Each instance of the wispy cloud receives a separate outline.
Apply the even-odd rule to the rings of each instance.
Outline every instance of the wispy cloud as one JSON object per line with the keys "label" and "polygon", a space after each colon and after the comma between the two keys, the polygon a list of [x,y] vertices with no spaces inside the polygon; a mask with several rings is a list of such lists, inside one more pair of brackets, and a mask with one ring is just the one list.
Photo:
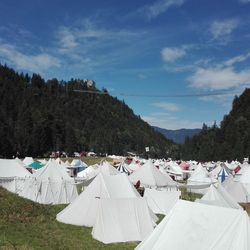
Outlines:
{"label": "wispy cloud", "polygon": [[142,35],[141,31],[136,31],[138,32],[127,30],[122,29],[116,30],[108,29],[100,27],[100,24],[89,19],[83,19],[80,23],[74,24],[70,26],[63,26],[59,27],[55,34],[59,46],[64,52],[68,49],[71,51],[76,48],[77,50],[80,46],[82,48],[86,47],[85,52],[90,48],[97,48],[102,45],[102,47],[113,46],[118,42],[123,44],[131,42],[131,39],[136,39]]}
{"label": "wispy cloud", "polygon": [[186,50],[183,48],[177,48],[166,47],[161,50],[161,54],[163,61],[168,62],[173,62],[185,56],[186,54]]}
{"label": "wispy cloud", "polygon": [[224,62],[224,65],[227,66],[233,66],[234,64],[242,62],[246,60],[250,57],[250,52],[244,55],[240,55],[232,58]]}
{"label": "wispy cloud", "polygon": [[189,79],[191,83],[191,87],[198,88],[198,89],[219,90],[223,90],[241,86],[242,85],[250,84],[250,69],[248,69],[237,71],[232,67],[220,68],[215,67],[213,68],[206,68],[208,69],[199,68]]}
{"label": "wispy cloud", "polygon": [[168,111],[173,112],[179,111],[180,109],[175,103],[163,102],[158,102],[156,103],[152,103],[152,106]]}
{"label": "wispy cloud", "polygon": [[214,103],[215,104],[220,105],[220,107],[224,107],[227,111],[230,110],[231,106],[232,106],[232,102],[233,98],[237,95],[240,95],[242,93],[242,89],[238,90],[235,90],[231,93],[226,93],[219,95],[212,96],[208,96],[200,97],[199,100],[206,102]]}
{"label": "wispy cloud", "polygon": [[240,55],[227,60],[221,63],[213,65],[210,65],[210,67],[198,67],[194,72],[192,76],[188,79],[190,82],[190,86],[198,89],[209,90],[213,91],[214,90],[226,90],[231,88],[235,88],[244,87],[250,83],[250,68],[244,68],[238,71],[235,66],[240,63],[250,58],[250,53],[246,53],[245,55]]}
{"label": "wispy cloud", "polygon": [[[201,128],[204,122],[205,121],[200,121],[188,120],[171,116],[167,116],[158,115],[158,113],[151,113],[151,114],[143,116],[142,115],[142,119],[149,123],[150,125],[159,127],[167,129],[177,129],[186,128],[190,129],[197,128]],[[206,122],[206,124],[212,124],[212,122]]]}
{"label": "wispy cloud", "polygon": [[169,8],[174,7],[178,7],[184,4],[185,0],[159,0],[157,1],[156,1],[152,4],[151,5],[149,4],[142,7],[135,12],[138,14],[144,17],[148,20],[150,20],[157,17],[162,14],[166,12]]}
{"label": "wispy cloud", "polygon": [[239,0],[239,2],[244,3],[250,3],[250,0]]}
{"label": "wispy cloud", "polygon": [[[56,28],[50,36],[51,38],[47,45],[41,45],[41,39],[35,36],[28,31],[19,26],[15,27],[15,32],[10,28],[4,26],[0,26],[0,47],[1,45],[0,57],[1,61],[6,62],[10,65],[19,69],[46,74],[52,68],[58,68],[62,73],[63,77],[68,77],[69,71],[72,77],[94,77],[97,72],[112,72],[115,64],[118,69],[118,64],[123,64],[128,62],[133,58],[143,55],[147,50],[145,44],[150,41],[151,36],[147,35],[147,30],[111,28],[106,26],[100,21],[88,18],[81,20],[77,20],[68,26],[62,25]],[[143,72],[136,71],[136,75]],[[142,79],[146,74],[140,76]]]}
{"label": "wispy cloud", "polygon": [[14,65],[17,69],[26,70],[33,72],[38,72],[40,73],[52,67],[59,67],[61,63],[59,59],[53,56],[46,53],[41,53],[34,55],[30,55],[20,52],[15,46],[7,44],[0,44],[0,58],[2,58],[8,62],[12,65]]}
{"label": "wispy cloud", "polygon": [[209,30],[213,38],[213,39],[218,40],[226,41],[229,37],[232,32],[239,26],[239,20],[235,19],[227,19],[229,20],[218,21],[214,21],[210,26]]}
{"label": "wispy cloud", "polygon": [[138,76],[139,79],[147,79],[147,75],[143,74],[144,73],[139,73]]}
{"label": "wispy cloud", "polygon": [[85,19],[69,26],[61,26],[55,33],[57,52],[65,56],[70,61],[70,65],[78,67],[80,65],[84,66],[85,73],[93,73],[95,69],[105,70],[113,65],[124,61],[128,58],[137,54],[141,53],[144,47],[142,46],[138,49],[137,45],[146,41],[141,38],[145,36],[145,30],[137,30],[135,31],[123,29],[108,29],[102,26],[101,22],[90,20],[92,19]]}
{"label": "wispy cloud", "polygon": [[74,34],[70,31],[71,30],[65,27],[60,27],[58,31],[57,30],[57,35],[60,42],[60,49],[59,47],[60,52],[64,53],[65,52],[71,51],[73,49],[77,47],[78,43],[76,42],[76,38]]}

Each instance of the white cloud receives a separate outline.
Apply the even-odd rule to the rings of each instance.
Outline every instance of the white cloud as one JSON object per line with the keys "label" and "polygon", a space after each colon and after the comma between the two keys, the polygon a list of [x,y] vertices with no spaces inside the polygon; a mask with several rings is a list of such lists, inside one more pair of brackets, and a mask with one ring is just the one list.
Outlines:
{"label": "white cloud", "polygon": [[144,80],[142,79],[147,79],[147,76],[145,74],[141,73],[139,73],[138,76],[138,78]]}
{"label": "white cloud", "polygon": [[[190,129],[197,128],[201,128],[204,122],[205,121],[192,121],[179,118],[175,117],[171,117],[167,116],[164,117],[155,113],[153,113],[148,115],[142,116],[142,119],[149,123],[150,125],[155,126],[162,128],[169,129],[178,129],[185,128]],[[213,124],[210,122],[206,122],[206,124]]]}
{"label": "white cloud", "polygon": [[179,111],[180,109],[175,103],[163,102],[159,102],[155,103],[152,103],[152,106],[154,106],[167,111],[174,112]]}
{"label": "white cloud", "polygon": [[185,49],[181,48],[175,48],[165,47],[167,48],[163,48],[161,52],[162,59],[166,62],[173,62],[185,56],[186,54],[186,53]]}
{"label": "white cloud", "polygon": [[220,39],[224,39],[228,37],[238,26],[239,25],[239,21],[235,19],[228,19],[230,20],[218,21],[214,21],[211,25],[209,29],[209,30],[212,35],[214,39],[218,40]]}
{"label": "white cloud", "polygon": [[250,3],[250,0],[239,0],[239,2],[244,3]]}
{"label": "white cloud", "polygon": [[57,33],[57,35],[60,41],[61,52],[64,52],[76,48],[78,44],[75,37],[68,28],[64,27],[60,27]]}
{"label": "white cloud", "polygon": [[207,90],[224,90],[232,88],[237,89],[241,89],[250,83],[250,68],[240,69],[242,70],[236,70],[237,64],[244,62],[250,58],[250,51],[248,53],[233,57],[221,63],[215,64],[210,63],[210,67],[203,66],[197,67],[194,71],[193,75],[188,79],[191,84],[190,86],[195,88]]}
{"label": "white cloud", "polygon": [[155,18],[160,15],[167,11],[169,8],[174,7],[178,7],[184,4],[185,0],[159,0],[150,5],[145,5],[136,12],[144,16],[149,20],[150,20],[153,18]]}
{"label": "white cloud", "polygon": [[201,89],[216,90],[220,90],[238,87],[243,85],[250,84],[250,69],[245,69],[240,71],[236,71],[233,67],[212,67],[210,68],[198,68],[195,72],[189,79],[191,83],[191,87]]}
{"label": "white cloud", "polygon": [[243,90],[241,88],[241,91],[232,91],[235,93],[226,93],[219,95],[215,95],[200,97],[199,100],[206,102],[214,103],[215,104],[225,108],[225,110],[229,111],[231,109],[232,105],[232,100],[233,100],[235,95],[239,95],[241,94]]}
{"label": "white cloud", "polygon": [[238,63],[242,62],[246,60],[250,57],[250,53],[245,54],[247,55],[242,55],[234,57],[224,62],[224,65],[227,66],[231,66],[237,63]]}
{"label": "white cloud", "polygon": [[[116,30],[103,28],[96,22],[89,19],[84,19],[82,21],[70,26],[59,27],[55,34],[57,41],[58,52],[68,56],[70,58],[78,56],[91,58],[93,54],[96,56],[95,61],[102,61],[101,57],[105,58],[105,60],[111,62],[115,57],[116,53],[125,55],[124,50],[120,50],[125,44],[127,49],[128,48],[133,46],[133,41],[138,42],[145,33],[144,31],[138,31],[136,32],[128,30]],[[112,56],[108,55],[109,51],[111,51]],[[98,60],[96,59],[98,56]]]}
{"label": "white cloud", "polygon": [[19,69],[26,70],[34,72],[42,72],[52,67],[59,67],[60,65],[60,61],[55,57],[45,53],[41,53],[36,55],[27,55],[18,51],[17,48],[11,45],[5,44],[0,44],[0,58],[3,58],[13,65],[17,68]]}
{"label": "white cloud", "polygon": [[141,56],[146,49],[145,44],[150,37],[143,39],[148,31],[144,30],[134,30],[120,29],[106,28],[103,24],[97,20],[83,19],[84,20],[79,20],[68,26],[61,26],[55,31],[54,36],[56,40],[55,53],[57,53],[59,57],[64,56],[63,64],[67,63],[68,70],[76,72],[74,71],[81,69],[81,75],[94,75],[96,71],[101,72],[108,71],[109,73],[114,70],[114,65],[118,65],[133,59],[137,56]]}

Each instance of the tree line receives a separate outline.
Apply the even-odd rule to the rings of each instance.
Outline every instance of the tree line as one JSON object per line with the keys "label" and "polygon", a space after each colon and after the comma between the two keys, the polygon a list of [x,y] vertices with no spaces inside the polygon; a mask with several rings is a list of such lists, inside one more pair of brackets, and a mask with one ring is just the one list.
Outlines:
{"label": "tree line", "polygon": [[187,138],[184,144],[181,148],[181,158],[188,160],[193,159],[200,161],[235,160],[237,159],[241,161],[246,157],[250,157],[250,89],[246,89],[239,97],[237,95],[234,99],[232,105],[232,109],[229,114],[225,115],[219,127],[216,123],[212,126],[208,127],[205,123],[200,133],[191,139]]}
{"label": "tree line", "polygon": [[[0,65],[0,157],[11,157],[18,153],[20,157],[27,156],[40,157],[47,156],[53,151],[64,151],[70,154],[74,152],[89,151],[95,151],[96,153],[119,154],[125,154],[130,151],[140,154],[145,154],[145,147],[149,147],[150,151],[147,154],[152,157],[166,157],[178,155],[178,148],[172,141],[165,139],[163,135],[159,134],[138,116],[122,101],[109,95],[106,90],[98,90],[95,85],[88,86],[85,80],[73,79],[66,81],[60,81],[56,79],[51,79],[46,81],[38,74],[31,75],[19,73],[5,65]],[[76,92],[75,90],[90,90],[101,93],[97,94]]]}

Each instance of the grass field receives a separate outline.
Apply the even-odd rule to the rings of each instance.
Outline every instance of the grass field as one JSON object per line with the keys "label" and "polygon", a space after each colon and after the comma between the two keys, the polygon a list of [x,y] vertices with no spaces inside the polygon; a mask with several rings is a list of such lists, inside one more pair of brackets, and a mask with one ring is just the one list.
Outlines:
{"label": "grass field", "polygon": [[[104,244],[93,239],[91,234],[92,228],[69,225],[57,222],[55,219],[57,213],[61,211],[66,205],[58,205],[54,206],[46,205],[42,205],[20,197],[7,191],[0,187],[0,249],[21,249],[25,250],[30,249],[92,249],[90,250],[98,249],[134,249],[138,242],[128,243]],[[189,193],[185,192],[184,196],[187,200],[194,197]],[[159,216],[160,220],[164,218],[164,216]]]}
{"label": "grass field", "polygon": [[[61,158],[61,160],[65,161],[63,162],[69,161],[71,163],[73,159],[79,159],[86,163],[88,166],[96,164],[98,164],[103,161],[107,161],[111,163],[113,162],[113,159],[108,157],[97,157],[87,156],[85,157],[75,158],[71,157],[65,158]],[[49,160],[49,158],[46,158],[46,160]]]}
{"label": "grass field", "polygon": [[[80,159],[88,165],[88,166],[93,165],[97,163],[98,164],[102,161],[106,161],[104,160],[111,162],[112,164],[113,160],[113,159],[106,157],[93,157],[87,156],[89,157],[81,157]],[[73,159],[76,159],[74,158],[66,158],[62,160],[64,161],[69,160],[70,163]]]}
{"label": "grass field", "polygon": [[48,205],[41,205],[20,197],[7,191],[0,187],[0,249],[21,249],[25,250],[32,249],[93,249],[134,249],[138,242],[130,243],[108,244],[106,245],[94,240],[91,235],[92,228],[81,227],[60,223],[55,220],[56,214],[62,210],[65,206],[61,205],[52,206]]}

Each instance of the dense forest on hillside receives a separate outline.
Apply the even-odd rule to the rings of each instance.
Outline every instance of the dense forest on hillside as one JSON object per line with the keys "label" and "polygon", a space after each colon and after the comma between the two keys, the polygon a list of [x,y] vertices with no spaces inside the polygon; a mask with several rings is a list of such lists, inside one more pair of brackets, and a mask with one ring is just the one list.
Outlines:
{"label": "dense forest on hillside", "polygon": [[215,123],[211,128],[204,124],[200,134],[195,136],[191,139],[186,139],[185,143],[182,148],[181,157],[184,159],[195,159],[200,161],[219,160],[232,160],[237,159],[242,161],[245,157],[250,157],[250,89],[246,89],[239,98],[236,96],[233,102],[232,109],[228,115],[225,115],[219,128]]}
{"label": "dense forest on hillside", "polygon": [[[98,153],[119,154],[124,154],[129,151],[140,153],[144,153],[146,145],[150,147],[149,156],[156,157],[163,157],[172,156],[176,151],[176,145],[171,141],[165,139],[163,135],[159,134],[138,116],[134,115],[133,111],[123,102],[96,88],[95,85],[89,86],[86,81],[73,79],[67,82],[54,79],[45,81],[40,75],[34,74],[31,76],[22,73],[18,73],[6,66],[0,65],[0,153],[1,157],[11,157],[19,152],[20,156],[44,156],[48,155],[53,151],[65,151],[68,153],[86,151],[92,150]],[[74,90],[91,90],[97,91],[101,94],[96,94],[77,92]]]}

